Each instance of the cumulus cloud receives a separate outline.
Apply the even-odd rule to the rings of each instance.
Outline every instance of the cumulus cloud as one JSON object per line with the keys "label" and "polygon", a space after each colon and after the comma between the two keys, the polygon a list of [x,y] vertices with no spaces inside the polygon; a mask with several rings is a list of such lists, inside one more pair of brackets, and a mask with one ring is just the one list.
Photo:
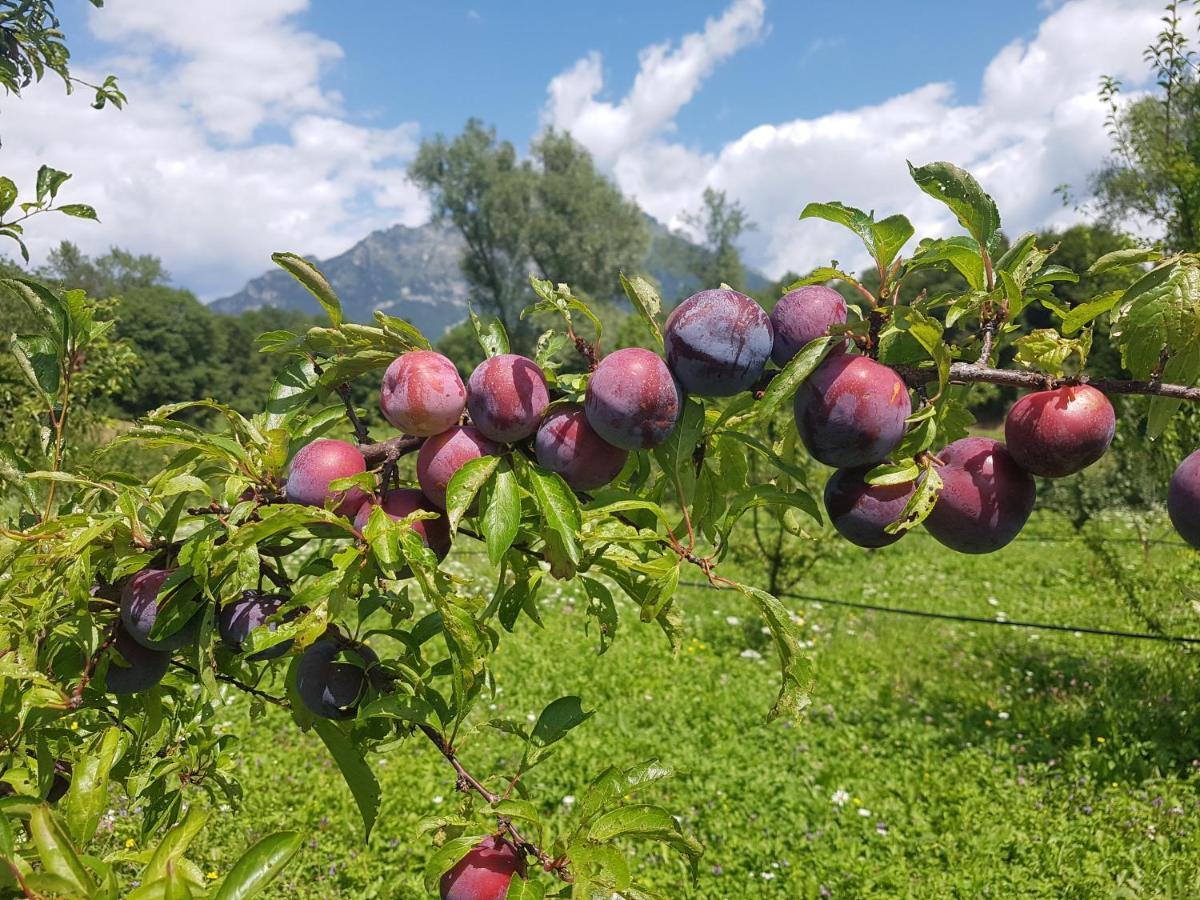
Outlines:
{"label": "cumulus cloud", "polygon": [[[611,171],[619,186],[658,219],[680,226],[679,212],[696,206],[705,185],[724,190],[741,201],[759,227],[746,246],[747,259],[772,275],[804,270],[836,258],[849,267],[863,266],[866,258],[852,236],[828,223],[796,220],[807,201],[835,199],[885,214],[904,212],[922,235],[940,235],[957,228],[947,212],[918,191],[908,178],[905,163],[946,159],[970,169],[996,198],[1010,233],[1043,226],[1071,224],[1078,214],[1063,208],[1052,192],[1062,182],[1081,188],[1109,150],[1096,90],[1101,73],[1136,85],[1147,78],[1141,50],[1161,26],[1158,0],[1069,0],[1050,11],[1031,40],[1010,42],[986,66],[977,103],[958,102],[954,84],[936,83],[863,107],[812,118],[761,124],[713,153],[704,153],[669,139],[674,117],[718,63],[764,32],[761,3],[735,1],[723,15],[682,40],[677,51],[658,45],[641,52],[641,70],[630,93],[617,103],[597,99],[603,87],[601,57],[590,53],[550,83],[544,114],[546,123],[570,130]],[[661,77],[664,61],[687,56],[688,63],[675,66],[677,77]]]}
{"label": "cumulus cloud", "polygon": [[342,55],[337,45],[296,27],[291,18],[307,6],[307,0],[213,0],[202,4],[153,0],[125,0],[92,14],[88,24],[95,36],[123,50],[93,71],[76,70],[90,81],[116,70],[131,101],[124,111],[92,111],[83,96],[60,96],[49,83],[38,90],[36,101],[8,105],[2,122],[6,170],[27,190],[35,169],[44,162],[75,174],[62,193],[71,201],[90,203],[98,208],[103,225],[70,220],[30,228],[30,246],[38,258],[62,237],[95,254],[114,244],[161,255],[176,281],[209,298],[237,290],[246,279],[268,268],[271,251],[285,249],[325,256],[342,251],[373,229],[399,222],[414,225],[428,220],[427,203],[404,173],[415,150],[419,130],[414,122],[384,129],[356,124],[342,109],[340,96],[322,87],[322,73]]}

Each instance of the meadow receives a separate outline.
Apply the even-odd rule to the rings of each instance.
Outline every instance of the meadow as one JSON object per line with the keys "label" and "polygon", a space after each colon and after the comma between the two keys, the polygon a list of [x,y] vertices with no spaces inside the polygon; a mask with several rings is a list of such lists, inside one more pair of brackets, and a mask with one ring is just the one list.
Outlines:
{"label": "meadow", "polygon": [[[552,823],[564,823],[596,766],[655,758],[678,772],[649,796],[683,813],[681,825],[707,847],[693,888],[681,862],[631,843],[629,853],[643,885],[671,897],[1195,897],[1200,890],[1200,697],[1195,648],[1171,643],[914,618],[784,598],[802,623],[818,668],[808,720],[797,725],[765,722],[779,676],[763,624],[736,594],[696,586],[680,593],[689,633],[674,660],[662,635],[625,606],[616,642],[601,658],[578,595],[551,586],[542,596],[543,630],[522,619],[523,639],[504,642],[494,660],[498,689],[487,714],[524,719],[558,696],[577,693],[596,714],[529,776],[532,796]],[[1053,512],[1039,512],[1014,545],[985,557],[950,554],[920,532],[885,550],[837,553],[818,560],[796,591],[812,596],[1002,619],[1187,634],[1196,614],[1185,592],[1200,572],[1193,553],[1177,543],[1163,515],[1110,515],[1077,533]],[[316,736],[301,734],[280,710],[252,719],[243,696],[229,694],[228,731],[240,740],[230,760],[246,791],[239,808],[223,808],[199,847],[198,859],[215,868],[261,832],[296,827],[309,838],[272,896],[384,898],[425,896],[419,878],[433,845],[417,828],[421,818],[447,813],[456,801],[453,774],[426,742],[415,738],[372,760],[385,796],[378,824],[365,847],[357,811],[340,776]],[[468,767],[497,772],[512,766],[502,738],[464,735],[459,746]],[[480,571],[487,562],[464,544],[446,564],[462,574]],[[111,841],[120,841],[137,819],[117,812]]]}

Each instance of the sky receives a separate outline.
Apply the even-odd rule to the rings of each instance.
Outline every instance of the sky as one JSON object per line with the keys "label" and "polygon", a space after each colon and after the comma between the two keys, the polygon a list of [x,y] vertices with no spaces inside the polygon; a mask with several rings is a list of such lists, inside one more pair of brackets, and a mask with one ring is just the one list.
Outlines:
{"label": "sky", "polygon": [[591,151],[600,168],[656,218],[678,228],[709,185],[740,201],[758,227],[742,241],[746,260],[772,277],[838,260],[852,269],[866,261],[851,236],[826,223],[796,218],[807,202],[839,200],[886,214],[905,212],[923,237],[954,233],[952,218],[913,186],[904,164],[946,159],[970,169],[996,198],[1009,233],[1079,220],[1053,193],[1063,183],[1080,193],[1109,151],[1096,86],[1102,73],[1121,79],[1132,93],[1149,81],[1141,51],[1160,27],[1160,0],[1007,0],[1003,3],[761,0],[559,3],[510,0],[435,3],[395,0],[111,0],[99,11],[83,0],[59,0],[76,75],[92,81],[114,72],[130,100],[126,110],[92,111],[85,93],[66,96],[50,81],[5,102],[0,128],[2,170],[26,190],[41,162],[74,173],[62,199],[95,205],[102,222],[34,220],[28,229],[35,260],[64,238],[96,254],[114,245],[162,257],[175,282],[208,300],[231,293],[270,266],[269,253],[284,249],[328,258],[380,227],[428,221],[428,201],[406,178],[406,167],[424,137],[457,133],[470,116],[480,117],[521,150],[548,124],[569,131]]}

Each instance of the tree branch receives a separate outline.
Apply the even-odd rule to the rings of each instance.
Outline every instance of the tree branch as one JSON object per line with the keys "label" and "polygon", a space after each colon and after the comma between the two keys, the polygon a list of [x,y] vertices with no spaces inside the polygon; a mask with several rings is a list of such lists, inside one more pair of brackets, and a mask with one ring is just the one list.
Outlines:
{"label": "tree branch", "polygon": [[347,416],[354,430],[356,441],[361,447],[372,444],[366,424],[358,416],[351,398],[351,391],[349,383],[342,383],[337,386],[336,390],[345,407]]}
{"label": "tree branch", "polygon": [[[1200,388],[1154,381],[1144,381],[1090,377],[1086,375],[1072,378],[1056,378],[1037,372],[994,368],[980,364],[957,362],[950,366],[950,381],[956,383],[986,383],[1035,390],[1043,390],[1072,385],[1087,384],[1107,394],[1125,394],[1159,396],[1191,401],[1200,401]],[[937,370],[912,366],[900,366],[894,368],[911,386],[937,381]]]}
{"label": "tree branch", "polygon": [[[457,786],[460,791],[477,793],[492,807],[503,798],[491,791],[469,772],[458,758],[456,752],[443,735],[431,726],[422,724],[417,726],[435,746],[457,774]],[[523,852],[535,857],[547,872],[551,872],[564,882],[571,883],[574,879],[566,867],[566,860],[553,858],[546,851],[524,838],[509,819],[499,815],[499,821],[502,829],[507,832],[517,847]]]}
{"label": "tree branch", "polygon": [[412,452],[418,450],[426,438],[405,435],[383,441],[367,444],[360,447],[367,464],[371,468]]}
{"label": "tree branch", "polygon": [[[217,680],[230,684],[242,691],[263,700],[286,709],[291,707],[288,701],[263,691],[232,676],[217,671],[214,676]],[[176,667],[183,670],[198,678],[199,674],[197,670],[189,665],[172,659],[171,664]]]}

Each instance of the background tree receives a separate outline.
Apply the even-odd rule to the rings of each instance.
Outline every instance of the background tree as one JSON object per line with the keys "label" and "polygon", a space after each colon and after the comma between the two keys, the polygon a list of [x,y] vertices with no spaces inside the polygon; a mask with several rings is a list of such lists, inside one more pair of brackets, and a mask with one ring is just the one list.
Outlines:
{"label": "background tree", "polygon": [[[1200,90],[1194,53],[1179,0],[1166,4],[1163,29],[1144,53],[1156,77],[1158,92],[1121,105],[1121,82],[1109,77],[1103,78],[1099,97],[1108,107],[1107,125],[1113,144],[1111,158],[1092,177],[1091,186],[1102,222],[1114,227],[1136,221],[1160,228],[1165,246],[1172,251],[1194,251],[1200,248]],[[1195,27],[1195,13],[1187,17]]]}
{"label": "background tree", "polygon": [[698,213],[684,213],[685,220],[703,235],[701,246],[695,253],[692,268],[702,287],[715,287],[723,283],[742,291],[745,287],[745,270],[737,244],[744,232],[756,229],[738,200],[730,201],[725,192],[708,187],[704,190],[702,207]]}

